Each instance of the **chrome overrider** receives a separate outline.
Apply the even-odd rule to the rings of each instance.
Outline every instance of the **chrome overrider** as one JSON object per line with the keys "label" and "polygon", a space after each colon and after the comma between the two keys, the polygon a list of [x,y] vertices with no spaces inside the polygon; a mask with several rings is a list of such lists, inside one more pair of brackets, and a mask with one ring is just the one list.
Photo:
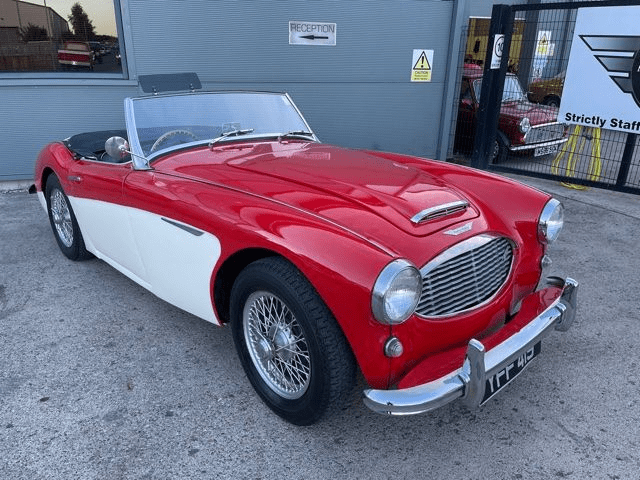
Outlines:
{"label": "chrome overrider", "polygon": [[477,408],[484,399],[486,380],[531,348],[553,330],[567,331],[574,321],[577,305],[578,282],[570,278],[547,277],[547,285],[562,288],[562,294],[555,302],[518,332],[487,352],[482,343],[475,339],[469,341],[465,360],[462,367],[432,382],[400,390],[380,390],[368,389],[363,392],[365,405],[376,413],[391,415],[407,415],[423,413],[433,410],[461,397],[470,408]]}

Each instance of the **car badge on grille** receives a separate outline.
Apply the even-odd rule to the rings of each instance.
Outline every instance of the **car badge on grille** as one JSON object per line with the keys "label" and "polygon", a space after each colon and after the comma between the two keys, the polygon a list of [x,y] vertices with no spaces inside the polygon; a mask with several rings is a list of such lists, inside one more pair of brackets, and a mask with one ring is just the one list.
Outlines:
{"label": "car badge on grille", "polygon": [[466,224],[457,228],[443,232],[447,235],[449,235],[456,236],[471,230],[473,227],[473,221],[471,221]]}

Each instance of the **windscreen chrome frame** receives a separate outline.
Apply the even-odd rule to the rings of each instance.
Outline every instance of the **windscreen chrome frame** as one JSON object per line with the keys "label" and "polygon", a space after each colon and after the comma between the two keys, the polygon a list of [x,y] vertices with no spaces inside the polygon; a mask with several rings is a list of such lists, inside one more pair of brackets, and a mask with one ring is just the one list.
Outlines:
{"label": "windscreen chrome frame", "polygon": [[[157,151],[145,157],[137,133],[134,111],[134,102],[152,98],[156,99],[166,97],[215,95],[234,94],[257,94],[276,95],[286,98],[300,118],[308,131],[312,134],[309,138],[316,142],[321,142],[311,129],[308,123],[297,106],[290,97],[288,93],[252,91],[225,91],[215,92],[207,91],[203,92],[178,93],[163,95],[157,95],[142,97],[131,97],[125,98],[124,104],[126,128],[130,147],[132,155],[134,169],[139,170],[146,170],[151,169],[150,163],[156,158],[172,151],[183,149],[190,146],[205,145],[209,143],[211,139],[205,139],[182,144]],[[286,132],[274,132],[270,133],[250,134],[239,137],[234,137],[234,140],[247,140],[259,138],[276,138]]]}

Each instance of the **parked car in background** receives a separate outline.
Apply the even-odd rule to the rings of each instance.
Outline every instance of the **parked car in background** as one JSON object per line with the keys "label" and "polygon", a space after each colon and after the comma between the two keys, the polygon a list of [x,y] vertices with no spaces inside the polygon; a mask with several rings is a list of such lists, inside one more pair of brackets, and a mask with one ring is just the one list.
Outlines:
{"label": "parked car in background", "polygon": [[558,108],[560,105],[566,72],[564,71],[553,77],[548,79],[540,79],[533,82],[529,85],[528,97],[531,102],[538,103]]}
{"label": "parked car in background", "polygon": [[[509,152],[515,152],[538,156],[556,153],[560,144],[568,141],[567,126],[557,121],[558,109],[554,107],[543,106],[531,103],[527,98],[515,74],[506,74],[497,133],[490,159],[494,163],[505,158]],[[468,64],[464,66],[456,129],[455,146],[456,150],[467,151],[472,148],[475,135],[483,72],[482,68],[476,65]]]}
{"label": "parked car in background", "polygon": [[90,41],[89,44],[94,56],[94,58],[96,62],[101,64],[103,61],[104,50],[100,42],[94,41]]}
{"label": "parked car in background", "polygon": [[[44,147],[37,159],[32,193],[37,193],[60,249],[71,261],[98,257],[162,299],[215,325],[230,325],[235,346],[246,375],[260,397],[276,414],[297,425],[311,424],[349,398],[359,369],[369,386],[363,393],[366,406],[379,413],[397,415],[423,413],[462,397],[471,408],[486,403],[540,354],[540,341],[553,330],[567,331],[575,317],[577,282],[547,275],[550,265],[548,246],[557,239],[563,224],[563,206],[550,195],[507,179],[457,165],[392,153],[347,149],[321,143],[288,95],[279,93],[217,92],[163,94],[154,75],[147,90],[158,94],[125,99],[125,130],[82,133]],[[200,82],[186,79],[185,90]]]}
{"label": "parked car in background", "polygon": [[68,41],[64,43],[62,48],[58,50],[57,54],[58,58],[58,62],[64,69],[77,68],[88,68],[89,70],[93,70],[95,61],[95,54],[88,42],[74,41]]}

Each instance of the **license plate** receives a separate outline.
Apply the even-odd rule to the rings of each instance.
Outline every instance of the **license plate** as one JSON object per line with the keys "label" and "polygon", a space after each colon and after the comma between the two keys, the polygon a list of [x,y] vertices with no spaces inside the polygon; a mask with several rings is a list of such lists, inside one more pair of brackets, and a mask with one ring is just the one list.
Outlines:
{"label": "license plate", "polygon": [[555,153],[558,151],[558,146],[556,143],[555,145],[543,146],[535,148],[534,152],[534,156],[540,156]]}
{"label": "license plate", "polygon": [[537,357],[541,350],[541,342],[538,342],[529,349],[525,351],[517,358],[490,377],[486,379],[485,393],[480,405],[485,403],[507,385],[523,371],[535,357]]}

